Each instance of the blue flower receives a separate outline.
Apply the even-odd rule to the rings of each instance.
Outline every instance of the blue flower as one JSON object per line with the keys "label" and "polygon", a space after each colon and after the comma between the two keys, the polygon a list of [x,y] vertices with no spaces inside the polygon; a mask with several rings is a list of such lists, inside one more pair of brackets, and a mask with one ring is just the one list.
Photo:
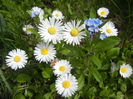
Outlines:
{"label": "blue flower", "polygon": [[107,36],[106,37],[105,33],[101,33],[99,38],[102,40],[104,40]]}
{"label": "blue flower", "polygon": [[84,22],[84,23],[86,26],[88,30],[88,31],[93,32],[98,32],[99,26],[103,23],[102,20],[101,20],[97,18],[89,18],[89,19]]}
{"label": "blue flower", "polygon": [[38,11],[35,11],[31,13],[31,16],[32,18],[40,14],[39,13]]}

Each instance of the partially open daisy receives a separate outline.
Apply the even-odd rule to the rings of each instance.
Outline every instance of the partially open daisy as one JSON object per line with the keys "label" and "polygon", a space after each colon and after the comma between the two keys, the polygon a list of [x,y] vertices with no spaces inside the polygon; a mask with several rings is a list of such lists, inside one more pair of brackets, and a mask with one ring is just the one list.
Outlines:
{"label": "partially open daisy", "polygon": [[52,13],[52,17],[53,17],[58,20],[62,20],[64,17],[61,11],[57,10],[54,10]]}
{"label": "partially open daisy", "polygon": [[120,66],[120,75],[124,77],[125,78],[127,78],[131,76],[133,72],[132,67],[128,64],[124,64]]}
{"label": "partially open daisy", "polygon": [[25,51],[18,49],[17,49],[10,51],[8,54],[8,56],[6,56],[6,62],[8,66],[9,67],[10,67],[15,70],[20,69],[24,67],[25,67],[25,66],[27,62],[28,57],[27,56],[25,52]]}
{"label": "partially open daisy", "polygon": [[74,19],[74,21],[68,22],[64,25],[64,30],[63,34],[64,42],[65,40],[67,44],[72,44],[74,46],[75,45],[79,45],[81,41],[84,37],[85,36],[86,36],[85,30],[84,32],[83,29],[85,29],[85,25],[84,24],[80,25],[81,23],[81,21],[77,21],[77,23]]}
{"label": "partially open daisy", "polygon": [[31,29],[33,29],[33,26],[31,25],[26,25],[23,27],[23,31],[27,34],[30,35],[28,34],[32,34]]}
{"label": "partially open daisy", "polygon": [[54,71],[53,71],[55,75],[59,76],[60,75],[68,73],[70,73],[71,69],[71,65],[70,65],[69,61],[65,60],[61,60],[57,62],[56,63],[54,67],[53,66]]}
{"label": "partially open daisy", "polygon": [[44,11],[40,8],[38,7],[32,7],[31,11],[30,9],[31,17],[33,18],[37,16],[39,16],[41,22],[41,20],[43,20]]}
{"label": "partially open daisy", "polygon": [[62,27],[63,23],[59,20],[54,19],[56,18],[48,18],[50,19],[46,18],[42,23],[43,24],[40,24],[38,28],[39,28],[39,33],[41,36],[43,41],[46,42],[52,42],[53,44],[57,44],[56,43],[61,41],[62,39],[63,25]]}
{"label": "partially open daisy", "polygon": [[100,28],[101,33],[105,33],[107,37],[112,36],[117,36],[118,35],[118,31],[117,28],[115,28],[114,22],[113,24],[110,20],[109,22],[107,22],[104,26]]}
{"label": "partially open daisy", "polygon": [[106,18],[108,16],[109,12],[109,10],[107,8],[103,7],[102,7],[98,9],[97,12],[100,17],[102,17]]}
{"label": "partially open daisy", "polygon": [[67,97],[71,96],[77,91],[78,87],[78,83],[76,78],[70,74],[64,74],[66,75],[59,76],[56,81],[56,87],[57,93],[63,96],[63,97]]}
{"label": "partially open daisy", "polygon": [[56,57],[55,54],[56,56],[56,51],[53,45],[52,44],[48,44],[47,42],[47,44],[43,42],[42,42],[38,44],[37,45],[35,48],[34,53],[36,60],[38,60],[40,62],[46,62],[47,63],[54,59]]}

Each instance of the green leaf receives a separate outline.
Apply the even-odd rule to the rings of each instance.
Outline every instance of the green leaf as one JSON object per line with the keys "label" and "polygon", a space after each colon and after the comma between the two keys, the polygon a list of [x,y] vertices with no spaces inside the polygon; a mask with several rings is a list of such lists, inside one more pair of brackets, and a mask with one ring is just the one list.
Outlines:
{"label": "green leaf", "polygon": [[44,99],[52,99],[52,93],[47,93],[44,95]]}
{"label": "green leaf", "polygon": [[103,40],[100,40],[94,41],[95,45],[95,49],[97,49],[98,53],[100,51],[104,51],[109,50],[115,46],[119,44],[120,40],[119,38],[115,37],[109,37]]}
{"label": "green leaf", "polygon": [[115,99],[124,99],[124,97],[123,93],[119,91],[118,93],[117,91],[117,98]]}
{"label": "green leaf", "polygon": [[18,83],[19,82],[22,83],[27,82],[31,80],[31,77],[29,75],[25,74],[19,74],[16,79]]}
{"label": "green leaf", "polygon": [[93,94],[92,95],[96,93],[97,92],[97,88],[93,86],[94,87],[89,88],[89,94]]}
{"label": "green leaf", "polygon": [[122,83],[120,86],[120,88],[122,92],[126,92],[127,91],[127,87],[125,83]]}
{"label": "green leaf", "polygon": [[52,74],[52,69],[49,67],[48,67],[44,69],[42,73],[43,78],[50,78]]}
{"label": "green leaf", "polygon": [[80,99],[80,95],[78,94],[76,94],[74,98],[75,99]]}
{"label": "green leaf", "polygon": [[119,53],[120,49],[121,48],[113,48],[111,49],[107,52],[107,56],[110,58],[116,58]]}
{"label": "green leaf", "polygon": [[32,33],[38,37],[39,37],[39,36],[38,32],[34,29],[32,28],[28,28],[27,30],[32,32]]}
{"label": "green leaf", "polygon": [[27,96],[32,97],[33,95],[33,93],[32,92],[28,90],[27,92]]}
{"label": "green leaf", "polygon": [[123,64],[125,64],[125,61],[119,60],[117,63],[118,67],[119,66]]}
{"label": "green leaf", "polygon": [[100,92],[100,96],[108,97],[110,94],[110,90],[105,88],[105,89]]}
{"label": "green leaf", "polygon": [[71,51],[69,49],[65,48],[62,48],[64,49],[59,52],[64,55],[68,55]]}
{"label": "green leaf", "polygon": [[0,32],[4,32],[5,31],[6,23],[5,25],[5,20],[2,14],[0,14]]}
{"label": "green leaf", "polygon": [[12,98],[15,99],[26,99],[24,95],[21,93],[20,93],[16,95]]}
{"label": "green leaf", "polygon": [[90,18],[96,18],[96,12],[94,8],[92,7],[90,10]]}
{"label": "green leaf", "polygon": [[46,78],[50,78],[50,74],[49,74],[45,71],[43,71],[42,74],[43,77]]}
{"label": "green leaf", "polygon": [[55,83],[54,83],[50,85],[51,92],[55,92],[56,91],[55,87]]}
{"label": "green leaf", "polygon": [[37,94],[34,99],[43,99],[43,96],[41,94]]}
{"label": "green leaf", "polygon": [[92,75],[93,75],[97,82],[102,82],[102,76],[100,74],[95,68],[91,67],[92,68],[89,68]]}
{"label": "green leaf", "polygon": [[72,15],[72,11],[71,6],[70,4],[67,4],[68,11],[70,14],[71,15]]}
{"label": "green leaf", "polygon": [[91,59],[94,64],[99,68],[101,68],[102,65],[100,59],[96,56],[92,56]]}
{"label": "green leaf", "polygon": [[84,86],[84,77],[85,76],[81,75],[80,76],[78,79],[78,90],[81,90]]}

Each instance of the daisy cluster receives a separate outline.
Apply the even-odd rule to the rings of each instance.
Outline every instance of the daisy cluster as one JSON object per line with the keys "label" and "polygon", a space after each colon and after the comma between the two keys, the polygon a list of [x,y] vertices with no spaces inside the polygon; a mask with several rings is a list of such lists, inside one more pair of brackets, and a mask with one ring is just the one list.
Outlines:
{"label": "daisy cluster", "polygon": [[[62,41],[66,42],[66,43],[74,46],[76,45],[80,45],[81,41],[87,36],[85,30],[86,27],[89,32],[90,30],[90,35],[93,35],[93,33],[97,33],[101,31],[100,35],[100,39],[104,39],[107,37],[112,36],[116,36],[118,35],[118,31],[115,27],[114,23],[110,21],[106,22],[106,23],[101,20],[97,18],[91,18],[85,21],[83,25],[81,21],[72,20],[68,22],[63,22],[64,17],[61,11],[57,10],[54,10],[51,15],[53,16],[49,17],[48,17],[44,19],[44,12],[41,8],[35,7],[33,7],[30,11],[30,16],[33,18],[38,17],[40,22],[41,23],[37,25],[38,29],[38,33],[40,36],[42,41],[38,43],[34,49],[34,55],[36,60],[41,63],[44,62],[47,64],[50,63],[53,69],[53,73],[57,76],[56,84],[55,86],[58,94],[62,95],[64,97],[68,97],[73,95],[78,89],[78,83],[76,77],[71,74],[71,70],[72,68],[70,62],[66,60],[60,60],[56,58],[56,53],[57,55],[56,49],[54,45],[61,42]],[[26,52],[23,50],[19,49],[15,49],[11,51],[10,51],[8,55],[6,57],[6,62],[8,66],[15,70],[23,68],[27,63],[28,58]],[[120,68],[120,72],[121,76],[126,77],[124,78],[129,77],[132,73],[132,69],[130,65],[123,64]],[[97,12],[100,17],[106,18],[110,11],[106,8],[99,8]],[[35,28],[33,26],[29,24],[30,25],[26,25],[23,27],[23,31],[28,35],[32,34],[31,30]],[[103,23],[105,24],[101,27],[100,27]]]}
{"label": "daisy cluster", "polygon": [[[108,37],[113,36],[117,36],[118,34],[118,32],[117,27],[116,29],[114,23],[110,21],[104,22],[104,20],[103,19],[95,18],[90,18],[83,23],[85,24],[87,29],[90,33],[89,37],[93,36],[92,35],[97,33],[100,32],[100,37],[98,37],[102,40],[103,40]],[[103,7],[101,9],[100,7],[97,11],[97,14],[102,18],[106,18],[108,16],[109,12],[109,10],[107,8]]]}
{"label": "daisy cluster", "polygon": [[[50,63],[53,68],[53,72],[57,77],[56,84],[55,86],[58,94],[62,95],[64,97],[68,97],[73,95],[78,89],[78,83],[76,77],[71,74],[71,70],[72,68],[70,63],[66,60],[59,60],[56,58],[56,49],[54,46],[54,44],[61,43],[62,39],[63,40],[68,44],[75,45],[79,45],[81,41],[86,35],[85,31],[82,31],[85,29],[84,24],[81,24],[81,21],[78,21],[72,20],[69,22],[63,23],[64,16],[63,16],[62,12],[58,10],[54,10],[51,15],[53,16],[44,19],[44,12],[41,8],[35,7],[33,7],[30,11],[30,16],[33,18],[39,18],[40,23],[41,24],[37,25],[38,29],[38,33],[40,36],[42,41],[38,43],[34,49],[34,55],[36,60],[41,63],[44,62],[47,64]],[[26,52],[20,49],[15,49],[11,51],[10,51],[6,58],[6,62],[8,66],[15,70],[25,67],[28,58]],[[32,34],[32,30],[35,28],[30,24],[29,25],[25,25],[23,28],[23,31],[28,35]]]}
{"label": "daisy cluster", "polygon": [[76,77],[71,74],[71,70],[72,68],[70,63],[68,62],[70,61],[64,60],[59,60],[57,58],[53,66],[53,71],[56,76],[57,76],[56,84],[55,86],[58,94],[62,95],[64,97],[68,97],[73,95],[78,89],[78,83]]}

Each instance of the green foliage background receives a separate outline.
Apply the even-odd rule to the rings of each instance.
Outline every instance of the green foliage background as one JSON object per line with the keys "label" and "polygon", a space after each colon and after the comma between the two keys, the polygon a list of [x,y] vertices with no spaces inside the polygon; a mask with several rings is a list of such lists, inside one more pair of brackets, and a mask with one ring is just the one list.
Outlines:
{"label": "green foliage background", "polygon": [[[56,77],[53,75],[52,70],[49,64],[39,63],[34,59],[33,52],[35,46],[39,41],[36,34],[32,35],[27,35],[23,33],[22,28],[25,24],[33,23],[31,25],[35,25],[34,21],[30,17],[27,11],[31,9],[33,6],[37,6],[45,10],[46,15],[51,15],[52,10],[57,9],[61,10],[66,18],[65,21],[68,21],[72,19],[79,19],[83,20],[87,19],[91,17],[97,17],[96,12],[99,7],[105,7],[109,8],[110,12],[108,19],[110,19],[116,24],[119,31],[119,37],[111,37],[106,39],[102,41],[98,39],[94,39],[93,41],[89,41],[88,38],[84,39],[81,46],[75,46],[67,45],[63,43],[56,45],[57,53],[57,57],[61,59],[65,59],[69,60],[73,67],[72,74],[74,74],[78,80],[79,84],[79,88],[77,92],[74,96],[68,99],[133,99],[133,81],[132,77],[125,79],[120,76],[118,70],[114,72],[111,71],[111,67],[114,62],[116,66],[119,70],[119,66],[123,63],[127,63],[133,66],[133,4],[133,0],[0,0],[0,62],[0,75],[4,75],[0,77],[0,95],[1,99],[9,99],[13,96],[13,99],[64,99],[56,93],[55,88],[55,81]],[[29,61],[25,68],[15,71],[7,67],[4,61],[5,57],[9,51],[16,48],[19,48],[25,50],[29,57]],[[6,79],[5,81],[4,76]]]}

